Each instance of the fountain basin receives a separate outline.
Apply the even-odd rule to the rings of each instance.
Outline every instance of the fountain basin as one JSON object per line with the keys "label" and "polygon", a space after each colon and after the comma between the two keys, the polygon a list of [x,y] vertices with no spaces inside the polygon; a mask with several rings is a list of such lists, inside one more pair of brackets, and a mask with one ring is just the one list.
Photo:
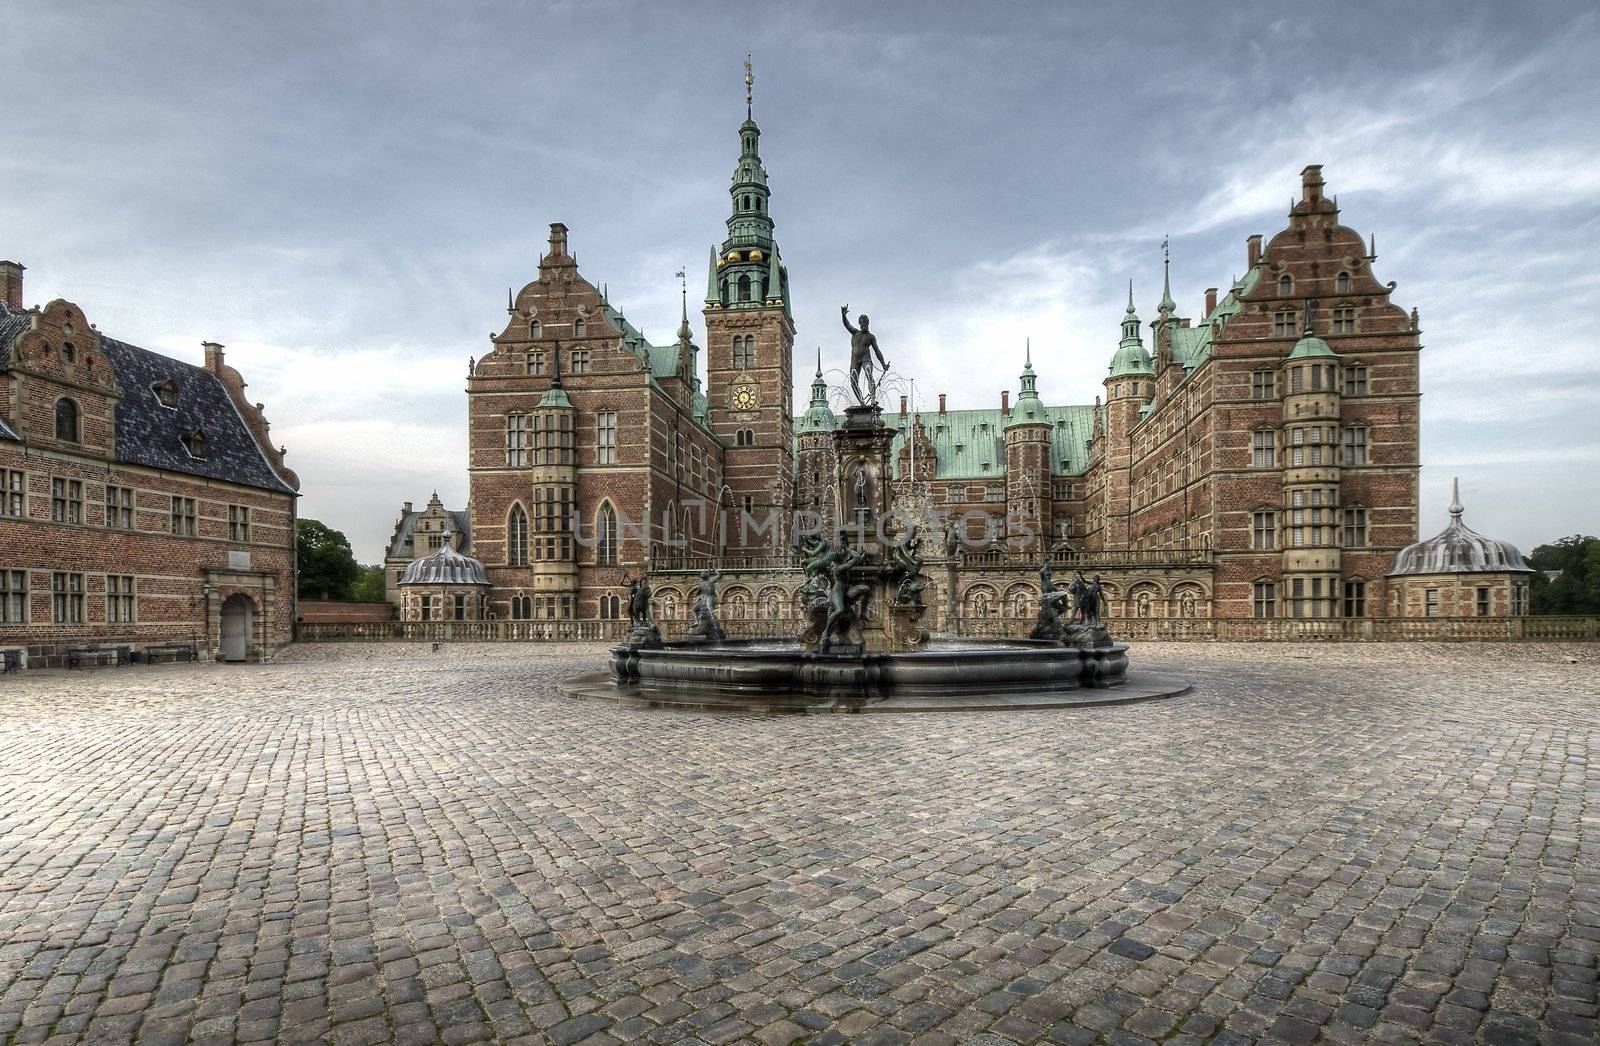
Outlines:
{"label": "fountain basin", "polygon": [[567,681],[561,691],[570,696],[663,707],[779,712],[960,710],[1120,703],[1176,694],[1188,688],[1182,681],[1129,671],[1125,645],[1109,643],[1086,647],[1039,640],[936,639],[907,652],[815,653],[794,642],[763,640],[710,642],[686,641],[655,645],[625,644],[612,648],[611,671]]}

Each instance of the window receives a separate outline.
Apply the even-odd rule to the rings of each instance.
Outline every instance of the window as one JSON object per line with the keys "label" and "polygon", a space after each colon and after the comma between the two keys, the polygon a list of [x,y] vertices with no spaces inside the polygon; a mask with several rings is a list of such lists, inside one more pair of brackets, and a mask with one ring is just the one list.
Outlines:
{"label": "window", "polygon": [[1476,591],[1476,598],[1475,603],[1477,616],[1489,616],[1490,610],[1490,588],[1485,586],[1479,586]]}
{"label": "window", "polygon": [[1293,293],[1293,279],[1286,274],[1280,277],[1278,285],[1278,291],[1280,296],[1287,296]]}
{"label": "window", "polygon": [[571,489],[564,487],[536,487],[533,491],[533,529],[535,536],[533,544],[534,559],[542,561],[565,561],[571,559]]}
{"label": "window", "polygon": [[248,543],[250,539],[250,510],[247,506],[229,505],[229,540],[236,543]]}
{"label": "window", "polygon": [[65,362],[69,363],[75,363],[76,359],[76,349],[72,342],[64,342],[61,347],[61,355]]}
{"label": "window", "polygon": [[134,576],[106,575],[106,622],[111,623],[131,623],[135,621],[135,601]]}
{"label": "window", "polygon": [[754,434],[752,429],[742,429],[737,431],[736,436],[736,445],[742,447],[754,446]]}
{"label": "window", "polygon": [[20,517],[26,515],[26,474],[19,470],[0,469],[0,516]]}
{"label": "window", "polygon": [[506,465],[514,467],[526,465],[527,428],[527,419],[525,415],[512,413],[506,416]]}
{"label": "window", "polygon": [[25,571],[0,569],[0,624],[27,624],[27,575]]}
{"label": "window", "polygon": [[1367,449],[1367,429],[1363,427],[1351,427],[1344,430],[1343,459],[1343,464],[1347,466],[1357,466],[1366,465],[1368,460]]}
{"label": "window", "polygon": [[573,349],[570,354],[570,370],[573,375],[585,374],[589,372],[590,364],[590,355],[588,349]]}
{"label": "window", "polygon": [[1351,289],[1351,277],[1349,272],[1341,272],[1336,276],[1335,283],[1335,292],[1341,294],[1348,294]]}
{"label": "window", "polygon": [[71,399],[61,398],[55,404],[55,435],[58,440],[75,443],[80,441],[79,409]]}
{"label": "window", "polygon": [[1343,516],[1343,546],[1349,548],[1365,547],[1368,543],[1367,516],[1364,508],[1351,508],[1345,510]]}
{"label": "window", "polygon": [[1259,468],[1272,468],[1275,463],[1275,433],[1271,431],[1257,431],[1252,434],[1252,467]]}
{"label": "window", "polygon": [[1360,580],[1344,581],[1343,591],[1344,595],[1343,616],[1347,618],[1357,618],[1366,616],[1366,583]]}
{"label": "window", "polygon": [[52,483],[52,518],[53,522],[78,524],[82,522],[82,481],[53,478]]}
{"label": "window", "polygon": [[599,617],[609,620],[620,618],[620,597],[615,594],[601,596],[599,603]]}
{"label": "window", "polygon": [[543,350],[532,350],[527,354],[526,371],[529,376],[543,376],[546,372],[545,355]]}
{"label": "window", "polygon": [[453,604],[454,620],[463,620],[466,616],[466,595],[458,593],[454,597]]}
{"label": "window", "polygon": [[194,430],[184,434],[183,440],[185,448],[192,458],[199,459],[204,459],[207,453],[206,438],[203,432],[199,430]]}
{"label": "window", "polygon": [[1272,370],[1254,370],[1251,375],[1251,400],[1267,400],[1276,398],[1276,372]]}
{"label": "window", "polygon": [[1356,309],[1348,307],[1332,309],[1332,332],[1336,334],[1343,334],[1354,333],[1356,329]]}
{"label": "window", "polygon": [[177,385],[169,378],[151,387],[160,405],[167,408],[175,409],[177,405],[179,392]]}
{"label": "window", "polygon": [[1511,614],[1518,616],[1525,616],[1530,613],[1529,594],[1529,586],[1523,583],[1513,584],[1512,593],[1512,603]]}
{"label": "window", "polygon": [[581,318],[575,320],[573,333],[575,338],[582,338],[586,336],[586,321]]}
{"label": "window", "polygon": [[751,281],[749,275],[741,275],[737,282],[737,300],[740,302],[747,302],[751,300]]}
{"label": "window", "polygon": [[1258,582],[1254,584],[1253,616],[1257,618],[1273,618],[1277,616],[1277,608],[1276,587],[1274,583],[1268,582]]}
{"label": "window", "polygon": [[104,508],[105,516],[105,524],[106,528],[130,530],[134,528],[134,515],[135,493],[132,489],[108,484],[105,488]]}
{"label": "window", "polygon": [[1345,369],[1344,386],[1344,395],[1348,397],[1353,396],[1363,396],[1367,394],[1368,384],[1368,372],[1366,366],[1350,366]]}
{"label": "window", "polygon": [[735,369],[748,369],[750,365],[746,347],[747,341],[743,336],[735,335],[732,340],[732,364]]}
{"label": "window", "polygon": [[427,621],[431,619],[431,612],[432,596],[424,596],[420,597],[419,606],[419,616],[421,621]]}
{"label": "window", "polygon": [[529,326],[529,338],[535,340],[542,338],[542,325],[540,321],[536,320],[531,320]]}
{"label": "window", "polygon": [[534,417],[531,463],[538,465],[573,465],[573,417],[565,411],[548,411]]}
{"label": "window", "polygon": [[52,576],[52,622],[59,624],[78,624],[83,622],[84,603],[83,590],[84,590],[82,573],[55,572]]}
{"label": "window", "polygon": [[602,504],[597,518],[596,551],[596,562],[602,565],[611,565],[618,563],[619,539],[619,530],[616,512],[609,501]]}
{"label": "window", "polygon": [[1303,369],[1302,367],[1294,367],[1289,371],[1290,379],[1290,393],[1296,393],[1303,392],[1305,387]]}
{"label": "window", "polygon": [[1297,317],[1295,311],[1279,311],[1273,313],[1273,337],[1294,337],[1298,334],[1296,321]]}
{"label": "window", "polygon": [[197,532],[197,516],[195,498],[174,496],[171,500],[171,533],[180,536],[194,536]]}
{"label": "window", "polygon": [[1269,550],[1276,547],[1276,513],[1272,511],[1257,511],[1252,514],[1252,535],[1251,548],[1259,550]]}
{"label": "window", "polygon": [[1425,612],[1427,617],[1435,617],[1439,616],[1439,590],[1435,588],[1430,588],[1425,591]]}
{"label": "window", "polygon": [[508,517],[507,532],[507,561],[509,565],[516,566],[526,565],[528,558],[528,526],[526,513],[520,505],[513,505]]}
{"label": "window", "polygon": [[596,447],[596,463],[601,464],[611,464],[616,462],[616,432],[617,416],[614,411],[603,411],[597,413],[595,417]]}

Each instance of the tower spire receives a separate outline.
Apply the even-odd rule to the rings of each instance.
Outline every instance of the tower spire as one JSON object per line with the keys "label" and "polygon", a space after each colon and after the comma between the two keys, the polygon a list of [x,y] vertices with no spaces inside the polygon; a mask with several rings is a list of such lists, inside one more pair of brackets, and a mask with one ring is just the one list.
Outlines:
{"label": "tower spire", "polygon": [[1164,274],[1163,285],[1163,295],[1159,307],[1159,311],[1169,317],[1175,310],[1176,304],[1171,295],[1170,286],[1170,237],[1164,237],[1162,242]]}
{"label": "tower spire", "polygon": [[1452,501],[1448,510],[1454,524],[1460,524],[1464,510],[1459,498],[1459,477],[1453,477],[1452,488]]}
{"label": "tower spire", "polygon": [[747,53],[744,65],[744,81],[746,93],[747,111],[747,119],[753,119],[753,67],[751,54]]}
{"label": "tower spire", "polygon": [[1136,310],[1134,302],[1133,281],[1130,277],[1128,291],[1128,300],[1126,310],[1126,314],[1130,316],[1136,316]]}

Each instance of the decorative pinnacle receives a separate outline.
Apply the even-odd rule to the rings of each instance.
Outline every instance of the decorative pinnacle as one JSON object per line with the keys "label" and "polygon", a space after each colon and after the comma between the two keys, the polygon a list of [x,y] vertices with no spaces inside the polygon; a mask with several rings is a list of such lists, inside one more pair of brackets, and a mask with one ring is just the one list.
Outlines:
{"label": "decorative pinnacle", "polygon": [[744,82],[746,89],[747,113],[747,119],[753,118],[753,72],[752,57],[748,52],[744,65],[745,72],[744,77]]}
{"label": "decorative pinnacle", "polygon": [[1163,296],[1159,306],[1159,311],[1166,314],[1172,313],[1176,309],[1176,304],[1171,295],[1170,288],[1170,254],[1169,237],[1164,237],[1162,243],[1164,259],[1163,263],[1164,267]]}
{"label": "decorative pinnacle", "polygon": [[1130,277],[1129,283],[1128,296],[1128,302],[1126,310],[1127,315],[1135,315],[1136,311],[1134,302],[1133,281]]}
{"label": "decorative pinnacle", "polygon": [[1025,340],[1025,367],[1031,369],[1031,337],[1027,337]]}
{"label": "decorative pinnacle", "polygon": [[1460,502],[1459,493],[1459,477],[1453,477],[1452,492],[1452,501],[1449,507],[1449,512],[1454,523],[1460,523],[1464,509]]}
{"label": "decorative pinnacle", "polygon": [[822,377],[821,354],[821,349],[818,345],[817,352],[816,377],[819,381]]}

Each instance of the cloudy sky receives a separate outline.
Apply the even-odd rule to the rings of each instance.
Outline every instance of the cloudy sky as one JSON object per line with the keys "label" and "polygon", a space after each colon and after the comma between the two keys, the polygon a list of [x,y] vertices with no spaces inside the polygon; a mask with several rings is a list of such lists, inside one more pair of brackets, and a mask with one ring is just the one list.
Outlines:
{"label": "cloudy sky", "polygon": [[817,346],[834,369],[847,355],[837,305],[867,310],[897,371],[914,376],[923,403],[945,390],[953,406],[990,406],[1015,383],[1028,337],[1047,400],[1088,402],[1115,347],[1128,278],[1147,321],[1160,294],[1160,239],[1171,234],[1174,292],[1185,314],[1200,314],[1204,290],[1242,271],[1246,236],[1281,229],[1303,165],[1318,161],[1349,225],[1377,236],[1379,279],[1397,281],[1396,302],[1419,308],[1424,329],[1423,530],[1443,526],[1450,476],[1460,474],[1472,525],[1525,548],[1567,533],[1600,531],[1600,121],[1600,10],[1592,4],[719,4],[487,2],[260,4],[0,0],[5,145],[0,150],[0,255],[26,263],[29,303],[68,296],[109,334],[198,362],[203,338],[225,342],[303,479],[303,511],[348,533],[363,561],[377,560],[402,500],[465,502],[464,370],[503,322],[506,288],[532,279],[549,221],[568,223],[583,271],[658,342],[676,327],[679,267],[702,296],[707,245],[721,237],[742,109],[742,59],[756,55],[756,109],[796,311],[802,396]]}

